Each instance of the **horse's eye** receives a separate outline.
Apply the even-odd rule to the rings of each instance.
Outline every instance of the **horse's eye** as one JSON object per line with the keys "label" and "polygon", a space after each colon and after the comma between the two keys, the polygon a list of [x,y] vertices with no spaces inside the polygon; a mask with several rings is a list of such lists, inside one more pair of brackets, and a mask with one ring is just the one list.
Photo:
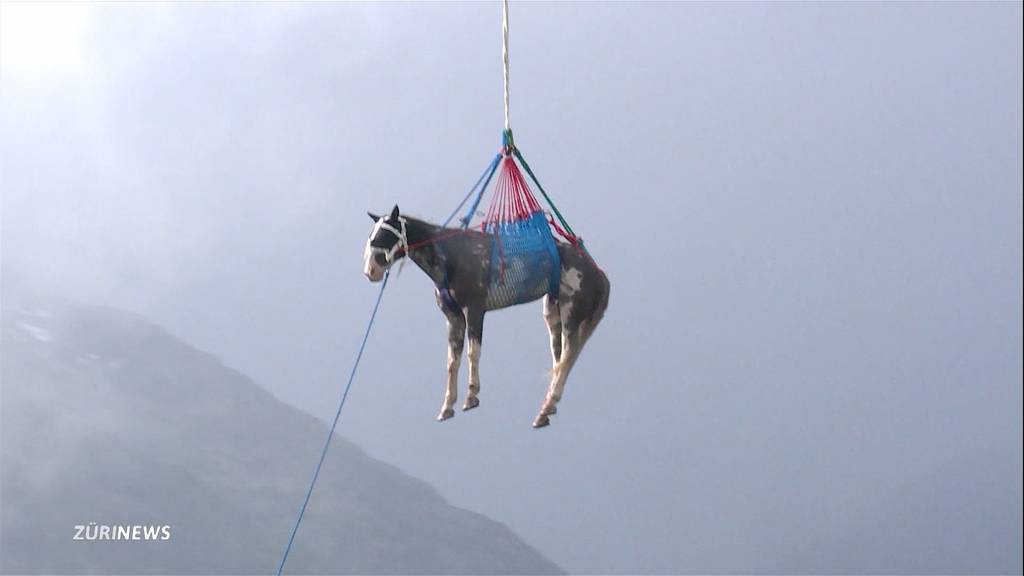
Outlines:
{"label": "horse's eye", "polygon": [[387,260],[386,255],[382,252],[376,252],[373,257],[376,264],[380,266],[384,266],[387,264]]}

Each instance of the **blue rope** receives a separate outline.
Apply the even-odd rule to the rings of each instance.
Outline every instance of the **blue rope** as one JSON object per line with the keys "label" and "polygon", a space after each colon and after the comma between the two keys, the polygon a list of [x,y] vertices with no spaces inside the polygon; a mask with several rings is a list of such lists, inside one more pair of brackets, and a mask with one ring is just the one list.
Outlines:
{"label": "blue rope", "polygon": [[366,345],[388,281],[390,270],[385,275],[357,354],[338,406],[320,457],[294,526],[277,571],[277,575],[281,576],[286,562],[313,491],[333,437],[358,367]]}
{"label": "blue rope", "polygon": [[[390,274],[390,269],[385,274],[360,346],[338,406],[336,413],[299,513],[285,549],[276,576],[281,576],[288,557],[303,518],[333,437],[367,342],[381,302]],[[441,227],[446,227],[484,181],[484,186],[480,191],[474,204],[463,220],[463,229],[467,226],[480,201],[481,197],[496,169],[501,156],[500,152],[484,171],[473,186],[444,222]]]}
{"label": "blue rope", "polygon": [[[444,221],[441,227],[446,227],[461,209],[477,189],[486,176],[493,173],[498,157],[491,162],[480,176],[471,189],[467,193],[456,207]],[[463,228],[465,228],[472,214],[475,210],[479,201],[478,199],[473,208],[462,221],[464,222]]]}
{"label": "blue rope", "polygon": [[[486,180],[481,187],[473,204],[462,220],[461,219],[463,229],[467,228],[481,201],[483,195],[486,190],[489,183],[499,164],[502,154],[499,152],[492,161],[485,172],[486,176]],[[475,185],[471,193],[476,189]],[[480,181],[476,182],[479,186]]]}

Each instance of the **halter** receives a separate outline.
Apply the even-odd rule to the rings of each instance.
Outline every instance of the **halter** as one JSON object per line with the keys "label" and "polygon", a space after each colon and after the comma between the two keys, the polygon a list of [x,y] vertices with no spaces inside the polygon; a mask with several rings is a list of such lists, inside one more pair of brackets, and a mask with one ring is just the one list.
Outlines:
{"label": "halter", "polygon": [[[382,216],[377,222],[367,242],[366,251],[368,256],[378,253],[383,253],[388,264],[393,264],[399,251],[408,253],[408,244],[406,222],[404,217],[399,216],[398,219],[401,229],[400,230],[387,222],[385,217]],[[381,229],[392,233],[397,238],[397,242],[389,249],[370,245]]]}

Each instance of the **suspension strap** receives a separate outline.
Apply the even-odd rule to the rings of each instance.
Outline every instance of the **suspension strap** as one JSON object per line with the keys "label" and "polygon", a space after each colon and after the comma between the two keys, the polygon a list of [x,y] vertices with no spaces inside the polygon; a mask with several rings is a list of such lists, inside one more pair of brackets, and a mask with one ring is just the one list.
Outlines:
{"label": "suspension strap", "polygon": [[[496,162],[493,162],[487,166],[478,179],[455,208],[443,222],[441,227],[446,227],[455,217],[474,193],[486,177],[493,172],[493,165]],[[459,220],[463,223],[463,227],[468,226],[469,221],[473,211],[472,209],[467,216]]]}
{"label": "suspension strap", "polygon": [[503,24],[502,28],[503,36],[503,43],[502,56],[503,60],[504,98],[504,128],[506,132],[510,132],[509,93],[509,0],[503,0]]}
{"label": "suspension strap", "polygon": [[461,220],[461,225],[464,230],[468,227],[473,216],[476,212],[482,199],[482,197],[488,186],[498,166],[503,153],[498,152],[485,172],[486,178],[479,190],[473,203],[465,215]]}
{"label": "suspension strap", "polygon": [[576,238],[576,245],[580,248],[590,257],[589,253],[584,245],[583,240],[576,235],[557,207],[548,195],[530,167],[521,154],[518,149],[513,147],[512,152],[519,161],[558,219],[565,231],[574,238]]}

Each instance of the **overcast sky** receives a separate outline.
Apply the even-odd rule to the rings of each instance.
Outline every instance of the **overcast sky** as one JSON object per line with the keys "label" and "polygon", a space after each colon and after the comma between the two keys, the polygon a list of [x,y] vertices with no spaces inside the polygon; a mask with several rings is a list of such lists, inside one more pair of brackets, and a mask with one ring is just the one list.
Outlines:
{"label": "overcast sky", "polygon": [[[1019,3],[536,3],[512,5],[512,124],[519,147],[612,281],[610,310],[572,375],[552,427],[536,432],[529,425],[545,394],[549,355],[539,303],[490,314],[484,332],[481,409],[436,423],[444,383],[445,329],[428,281],[414,266],[393,278],[339,431],[374,455],[432,483],[452,502],[502,520],[568,570],[586,572],[901,570],[901,557],[939,558],[924,568],[944,571],[1021,570],[1022,466],[1022,11]],[[256,379],[282,399],[327,420],[332,416],[376,292],[361,274],[362,248],[371,225],[364,212],[391,208],[439,221],[448,214],[496,151],[501,131],[500,4],[490,3],[2,4],[2,24],[2,261],[5,296],[43,291],[140,312]]]}

